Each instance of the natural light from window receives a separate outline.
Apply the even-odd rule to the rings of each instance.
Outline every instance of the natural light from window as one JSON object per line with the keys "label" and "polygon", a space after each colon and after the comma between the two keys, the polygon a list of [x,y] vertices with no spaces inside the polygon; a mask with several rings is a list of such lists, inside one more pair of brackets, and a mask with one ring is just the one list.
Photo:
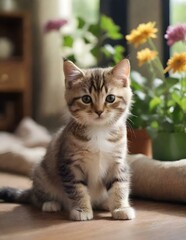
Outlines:
{"label": "natural light from window", "polygon": [[[173,25],[179,24],[181,23],[185,23],[186,25],[186,0],[170,0],[170,24]],[[177,42],[176,44],[171,47],[171,52],[181,52],[186,49],[182,42]]]}

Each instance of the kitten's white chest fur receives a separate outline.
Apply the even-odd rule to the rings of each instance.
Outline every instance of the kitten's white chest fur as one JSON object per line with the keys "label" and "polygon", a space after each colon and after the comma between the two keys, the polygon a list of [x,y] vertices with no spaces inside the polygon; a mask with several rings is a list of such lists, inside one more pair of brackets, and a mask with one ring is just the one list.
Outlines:
{"label": "kitten's white chest fur", "polygon": [[114,149],[115,145],[112,143],[108,141],[109,136],[109,132],[108,129],[103,128],[99,127],[95,127],[88,131],[88,135],[90,139],[90,140],[88,144],[88,148],[90,152],[89,158],[87,162],[88,179],[89,193],[91,197],[92,202],[94,203],[98,203],[104,201],[108,196],[104,186],[103,185],[102,181],[106,174],[107,174],[109,167],[113,161],[113,158],[112,153]]}
{"label": "kitten's white chest fur", "polygon": [[109,136],[109,132],[108,129],[105,129],[100,127],[95,128],[97,127],[91,129],[88,133],[90,138],[90,140],[88,144],[88,148],[90,153],[88,163],[89,167],[90,175],[94,175],[92,177],[94,182],[96,182],[105,175],[110,165],[113,160],[112,153],[115,147],[113,143],[108,140]]}
{"label": "kitten's white chest fur", "polygon": [[114,147],[113,143],[109,142],[108,140],[109,136],[109,132],[107,128],[97,127],[93,127],[95,128],[91,128],[88,132],[88,136],[90,139],[89,143],[88,144],[89,150],[94,153],[105,153],[112,152],[112,150]]}

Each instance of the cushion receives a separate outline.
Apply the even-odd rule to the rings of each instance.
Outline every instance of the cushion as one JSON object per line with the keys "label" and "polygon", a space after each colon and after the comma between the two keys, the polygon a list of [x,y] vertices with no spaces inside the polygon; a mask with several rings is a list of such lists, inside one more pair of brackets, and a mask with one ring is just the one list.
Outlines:
{"label": "cushion", "polygon": [[131,168],[132,174],[132,184],[131,182],[132,195],[138,197],[164,201],[171,201],[186,202],[186,159],[181,160],[177,161],[166,161],[168,162],[162,161],[154,160],[146,156],[141,154],[135,155],[129,155],[128,160]]}

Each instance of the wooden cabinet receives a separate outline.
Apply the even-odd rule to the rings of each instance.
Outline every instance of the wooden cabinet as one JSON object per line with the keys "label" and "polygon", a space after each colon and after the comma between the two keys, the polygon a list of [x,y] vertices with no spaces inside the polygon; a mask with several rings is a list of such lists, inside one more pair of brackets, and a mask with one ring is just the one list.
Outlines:
{"label": "wooden cabinet", "polygon": [[21,119],[25,116],[30,116],[32,111],[31,110],[31,23],[30,14],[27,12],[0,12],[0,41],[7,41],[11,44],[12,48],[12,52],[8,56],[4,57],[1,53],[4,49],[2,44],[0,44],[0,109],[0,130],[5,130],[12,131],[16,126]]}

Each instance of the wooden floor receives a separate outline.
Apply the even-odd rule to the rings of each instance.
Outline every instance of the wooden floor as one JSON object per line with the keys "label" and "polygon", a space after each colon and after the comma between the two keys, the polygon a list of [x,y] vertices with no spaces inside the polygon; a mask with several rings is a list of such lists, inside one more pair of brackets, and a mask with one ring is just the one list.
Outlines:
{"label": "wooden floor", "polygon": [[[174,204],[162,203],[133,199],[131,204],[135,207],[137,216],[135,220],[129,221],[118,221],[112,220],[110,213],[104,212],[95,212],[94,220],[85,222],[75,222],[69,221],[67,215],[63,213],[43,213],[30,206],[22,206],[15,204],[10,204],[0,203],[0,240],[6,239],[9,240],[31,240],[35,239],[42,240],[90,240],[92,239],[97,240],[118,240],[122,239],[133,240],[175,240],[186,239],[186,206],[179,204]],[[10,174],[0,173],[0,186],[9,185],[9,186],[26,187],[30,185],[30,181],[26,178]]]}

